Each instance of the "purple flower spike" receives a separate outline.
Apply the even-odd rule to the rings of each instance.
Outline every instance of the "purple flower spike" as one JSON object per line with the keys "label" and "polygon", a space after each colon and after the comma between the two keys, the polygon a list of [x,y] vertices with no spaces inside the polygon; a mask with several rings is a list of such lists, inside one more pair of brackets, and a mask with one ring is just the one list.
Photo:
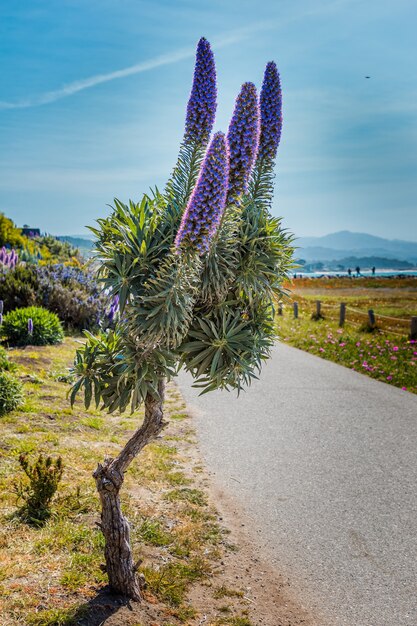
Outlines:
{"label": "purple flower spike", "polygon": [[33,334],[33,322],[32,318],[29,318],[28,321],[28,334],[31,335]]}
{"label": "purple flower spike", "polygon": [[226,138],[224,133],[219,132],[214,135],[208,149],[196,185],[183,215],[180,227],[175,240],[175,245],[178,251],[187,242],[201,254],[209,250],[210,242],[217,230],[225,207],[228,185],[229,163],[229,152]]}
{"label": "purple flower spike", "polygon": [[227,200],[227,204],[236,202],[241,195],[246,192],[249,179],[257,155],[260,130],[260,114],[257,90],[253,83],[248,82],[243,84],[240,92],[237,98],[233,115],[229,128],[227,137],[230,153],[229,187]]}
{"label": "purple flower spike", "polygon": [[280,141],[282,126],[282,94],[279,74],[275,62],[269,62],[266,67],[264,77],[260,98],[261,120],[261,130],[258,157],[262,159],[274,160],[276,156],[278,146]]}
{"label": "purple flower spike", "polygon": [[213,53],[209,43],[205,38],[201,38],[198,43],[196,55],[196,60],[193,83],[191,92],[187,107],[185,134],[184,138],[185,142],[195,141],[204,144],[208,142],[213,127],[216,110],[217,89],[216,88],[216,73]]}

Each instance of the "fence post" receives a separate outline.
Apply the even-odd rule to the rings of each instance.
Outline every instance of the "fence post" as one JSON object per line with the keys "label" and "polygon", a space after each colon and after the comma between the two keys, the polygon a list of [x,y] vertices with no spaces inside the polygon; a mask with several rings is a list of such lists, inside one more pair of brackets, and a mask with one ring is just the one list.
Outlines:
{"label": "fence post", "polygon": [[343,327],[345,322],[346,314],[346,303],[342,302],[340,305],[339,322],[339,327]]}
{"label": "fence post", "polygon": [[413,316],[412,318],[411,316],[410,329],[410,339],[416,340],[417,338],[417,316]]}
{"label": "fence post", "polygon": [[321,301],[317,300],[316,303],[316,313],[317,319],[320,319],[321,317]]}
{"label": "fence post", "polygon": [[294,302],[293,305],[294,315],[294,319],[297,319],[298,317],[298,302]]}
{"label": "fence post", "polygon": [[375,328],[376,324],[376,320],[374,312],[372,309],[370,309],[368,310],[368,314],[369,324],[370,328]]}
{"label": "fence post", "polygon": [[278,315],[281,316],[283,315],[283,307],[282,302],[279,302],[278,305]]}

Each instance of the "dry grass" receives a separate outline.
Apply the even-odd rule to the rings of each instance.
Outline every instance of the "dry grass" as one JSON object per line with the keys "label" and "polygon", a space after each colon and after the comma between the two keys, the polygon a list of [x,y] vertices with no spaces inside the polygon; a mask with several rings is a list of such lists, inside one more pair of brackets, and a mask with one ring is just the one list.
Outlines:
{"label": "dry grass", "polygon": [[[69,378],[68,367],[72,360],[77,340],[69,337],[62,346],[9,350],[9,357],[18,365],[17,374],[24,382],[25,402],[21,409],[3,417],[0,444],[0,496],[2,507],[2,523],[0,533],[0,581],[2,626],[32,625],[43,626],[66,626],[79,623],[88,624],[89,603],[106,584],[106,576],[100,567],[103,562],[103,538],[95,523],[99,516],[98,501],[91,475],[97,463],[107,456],[115,455],[143,418],[141,411],[133,415],[107,415],[96,409],[85,410],[79,401],[72,410],[66,398]],[[144,559],[142,569],[148,582],[147,598],[165,617],[160,624],[194,623],[198,611],[186,601],[190,586],[207,582],[227,547],[224,529],[219,525],[216,511],[210,506],[204,489],[205,478],[198,460],[194,458],[195,438],[183,401],[177,389],[170,385],[165,416],[173,418],[164,438],[150,444],[133,464],[126,477],[122,498],[132,529],[132,540],[135,557]],[[43,528],[35,529],[23,523],[15,516],[18,505],[15,487],[23,477],[17,458],[23,451],[35,456],[41,452],[55,457],[61,454],[64,464],[64,475],[52,508],[54,513]],[[231,616],[223,616],[220,609],[209,624],[250,624],[246,616],[235,607]]]}

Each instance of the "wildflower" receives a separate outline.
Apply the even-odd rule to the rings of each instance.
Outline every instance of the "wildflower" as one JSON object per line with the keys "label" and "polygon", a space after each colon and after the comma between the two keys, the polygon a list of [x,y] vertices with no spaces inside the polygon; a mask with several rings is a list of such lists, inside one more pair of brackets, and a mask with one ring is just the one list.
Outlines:
{"label": "wildflower", "polygon": [[385,378],[389,381],[391,381],[393,377],[390,375],[389,375]]}
{"label": "wildflower", "polygon": [[186,142],[194,141],[198,143],[204,144],[208,142],[213,127],[217,104],[216,73],[214,60],[214,56],[208,41],[204,37],[199,40],[197,47],[195,69],[193,83],[191,92],[187,107],[186,122],[184,140]]}
{"label": "wildflower", "polygon": [[394,346],[393,348],[393,352],[394,350],[395,352],[399,350],[398,346]]}
{"label": "wildflower", "polygon": [[275,62],[269,62],[266,67],[260,97],[261,123],[261,131],[259,144],[258,159],[274,160],[276,156],[277,151],[280,140],[282,127],[282,95],[279,74]]}
{"label": "wildflower", "polygon": [[178,251],[186,241],[202,254],[209,249],[210,241],[216,232],[224,210],[228,185],[229,160],[228,147],[224,133],[218,132],[214,136],[209,146],[196,184],[183,215],[180,227],[175,240],[175,245]]}
{"label": "wildflower", "polygon": [[29,318],[28,321],[28,334],[31,335],[33,334],[33,322],[32,318]]}
{"label": "wildflower", "polygon": [[228,130],[227,138],[230,154],[229,184],[227,204],[234,202],[247,190],[248,181],[257,155],[260,129],[260,115],[258,97],[255,84],[248,82],[243,84],[236,101],[234,112]]}

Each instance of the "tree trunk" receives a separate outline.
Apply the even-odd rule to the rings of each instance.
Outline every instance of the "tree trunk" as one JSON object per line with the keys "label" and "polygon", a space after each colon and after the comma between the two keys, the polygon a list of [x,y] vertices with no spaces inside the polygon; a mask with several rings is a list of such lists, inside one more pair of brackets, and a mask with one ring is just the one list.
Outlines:
{"label": "tree trunk", "polygon": [[164,381],[161,379],[158,385],[159,400],[148,394],[145,403],[145,418],[142,426],[138,429],[115,459],[107,458],[103,464],[99,464],[93,475],[95,479],[102,506],[101,521],[100,527],[105,537],[105,550],[106,570],[108,575],[110,587],[116,592],[137,601],[141,601],[141,584],[136,572],[138,566],[134,564],[130,541],[130,532],[129,525],[121,510],[119,493],[124,479],[124,474],[131,462],[144,446],[154,439],[162,430],[166,424],[163,419]]}

